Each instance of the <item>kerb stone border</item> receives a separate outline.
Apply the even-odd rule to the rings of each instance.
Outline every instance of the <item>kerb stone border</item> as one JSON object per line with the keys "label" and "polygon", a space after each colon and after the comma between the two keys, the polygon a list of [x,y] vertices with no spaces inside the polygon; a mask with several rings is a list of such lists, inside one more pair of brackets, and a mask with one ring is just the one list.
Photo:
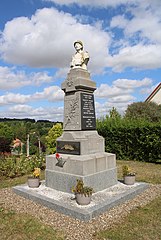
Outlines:
{"label": "kerb stone border", "polygon": [[[116,206],[124,202],[133,198],[137,195],[141,193],[150,186],[146,183],[137,183],[132,186],[126,186],[122,183],[119,182],[114,186],[102,191],[93,194],[91,203],[86,206],[79,206],[74,199],[74,194],[65,193],[51,189],[52,188],[46,188],[42,180],[41,186],[37,189],[30,189],[26,184],[13,187],[13,191],[17,194],[28,199],[45,206],[58,212],[83,221],[88,221],[95,217]],[[44,194],[45,192],[50,193],[50,196]]]}

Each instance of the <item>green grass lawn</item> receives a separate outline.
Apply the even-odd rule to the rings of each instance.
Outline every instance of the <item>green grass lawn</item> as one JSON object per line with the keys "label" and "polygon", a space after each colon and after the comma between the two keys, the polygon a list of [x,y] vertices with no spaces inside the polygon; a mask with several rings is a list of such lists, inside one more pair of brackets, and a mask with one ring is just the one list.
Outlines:
{"label": "green grass lawn", "polygon": [[128,240],[126,239],[135,240],[160,240],[161,238],[161,197],[154,199],[150,204],[149,204],[142,208],[137,209],[132,211],[124,220],[124,221],[115,227],[112,228],[98,233],[97,238],[98,239],[103,240],[107,239],[112,240]]}
{"label": "green grass lawn", "polygon": [[19,214],[9,210],[1,208],[0,206],[0,239],[5,240],[56,240],[62,240],[64,239],[62,234],[61,233],[56,231],[52,228],[48,226],[46,226],[42,224],[36,219],[26,214]]}
{"label": "green grass lawn", "polygon": [[[110,229],[99,232],[94,239],[99,239],[106,240],[104,239],[117,240],[128,240],[126,239],[135,240],[161,240],[161,196],[144,207],[134,210],[118,225]],[[41,223],[35,218],[29,215],[25,214],[20,214],[0,207],[0,239],[15,240],[25,240],[29,239],[36,240],[57,240],[64,239],[62,233],[56,231],[52,228]],[[161,164],[146,163],[142,162],[132,161],[124,161],[120,160],[122,161],[117,161],[118,173],[118,179],[122,179],[122,165],[128,164],[133,171],[137,172],[136,179],[138,181],[142,181],[151,183],[156,184],[161,184]],[[23,176],[17,178],[11,179],[7,179],[3,177],[0,178],[0,188],[12,187],[13,186],[27,182],[27,176]],[[44,172],[41,173],[41,179],[44,179]]]}
{"label": "green grass lawn", "polygon": [[[26,183],[27,181],[28,175],[23,175],[25,176],[22,176],[14,178],[7,178],[3,176],[0,176],[0,189],[3,188],[13,187],[14,186]],[[40,175],[41,180],[45,179],[45,171],[41,171],[41,177]]]}
{"label": "green grass lawn", "polygon": [[136,181],[140,181],[155,184],[161,184],[161,164],[150,163],[134,161],[128,161],[118,160],[117,163],[118,175],[118,179],[122,179],[122,166],[124,165],[128,165],[134,173],[135,171],[136,173]]}

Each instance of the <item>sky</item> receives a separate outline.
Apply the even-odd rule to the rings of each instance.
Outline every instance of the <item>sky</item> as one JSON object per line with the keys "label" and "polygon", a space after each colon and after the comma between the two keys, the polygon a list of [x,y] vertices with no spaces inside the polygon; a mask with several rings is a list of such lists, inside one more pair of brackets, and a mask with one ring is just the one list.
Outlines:
{"label": "sky", "polygon": [[114,106],[120,114],[124,114],[128,106],[134,102],[145,101],[150,94],[160,82],[161,70],[161,0],[44,0],[0,0],[0,118],[30,118],[38,120],[63,121],[64,97],[64,93],[61,89],[61,84],[66,78],[67,74],[70,70],[70,64],[72,56],[75,52],[73,44],[75,40],[81,40],[84,45],[84,50],[89,52],[90,58],[88,65],[88,69],[92,80],[96,82],[97,89],[94,93],[96,113],[97,118],[107,115]]}

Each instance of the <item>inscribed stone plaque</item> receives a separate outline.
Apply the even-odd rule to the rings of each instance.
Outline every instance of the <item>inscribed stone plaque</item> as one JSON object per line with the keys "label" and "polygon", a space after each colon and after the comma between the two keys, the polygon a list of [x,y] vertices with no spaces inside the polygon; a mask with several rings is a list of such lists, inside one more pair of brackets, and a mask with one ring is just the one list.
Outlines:
{"label": "inscribed stone plaque", "polygon": [[57,151],[58,153],[71,154],[76,155],[80,155],[80,142],[68,141],[57,141]]}
{"label": "inscribed stone plaque", "polygon": [[95,112],[94,99],[94,95],[92,94],[81,93],[81,126],[82,130],[95,130],[96,128],[96,123]]}

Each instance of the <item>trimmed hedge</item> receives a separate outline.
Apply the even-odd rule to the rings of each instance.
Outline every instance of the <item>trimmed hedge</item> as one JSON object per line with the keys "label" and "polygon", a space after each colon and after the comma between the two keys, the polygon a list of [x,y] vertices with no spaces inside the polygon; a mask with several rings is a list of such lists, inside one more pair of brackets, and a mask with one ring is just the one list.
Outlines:
{"label": "trimmed hedge", "polygon": [[106,152],[110,152],[116,154],[117,159],[145,161],[146,162],[157,162],[161,157],[161,123],[152,123],[139,120],[135,121],[131,121],[126,119],[117,118],[119,119],[114,119],[106,117],[106,118],[97,121],[97,129],[99,134],[105,138],[105,148]]}

